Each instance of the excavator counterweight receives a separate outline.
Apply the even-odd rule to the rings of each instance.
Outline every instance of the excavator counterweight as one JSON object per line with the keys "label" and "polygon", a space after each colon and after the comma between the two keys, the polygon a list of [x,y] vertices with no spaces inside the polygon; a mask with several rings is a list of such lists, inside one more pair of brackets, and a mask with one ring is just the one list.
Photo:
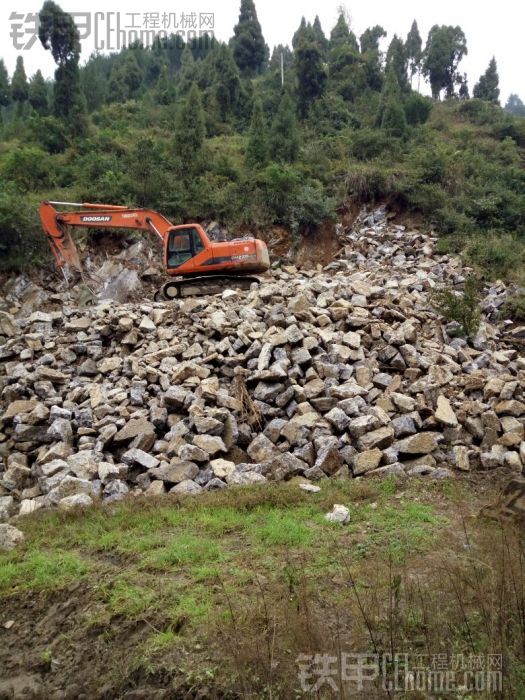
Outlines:
{"label": "excavator counterweight", "polygon": [[[153,210],[129,208],[124,206],[83,203],[51,202],[41,202],[39,212],[42,225],[59,268],[71,268],[82,274],[82,266],[79,254],[71,234],[71,227],[130,229],[149,231],[158,237],[162,243],[164,269],[168,276],[179,278],[166,283],[162,289],[164,296],[169,299],[184,296],[219,293],[227,287],[246,289],[259,279],[246,276],[268,271],[270,265],[267,247],[263,241],[252,237],[223,241],[211,241],[201,226],[196,223],[174,225],[163,215]],[[76,207],[74,211],[57,211],[56,205]]]}

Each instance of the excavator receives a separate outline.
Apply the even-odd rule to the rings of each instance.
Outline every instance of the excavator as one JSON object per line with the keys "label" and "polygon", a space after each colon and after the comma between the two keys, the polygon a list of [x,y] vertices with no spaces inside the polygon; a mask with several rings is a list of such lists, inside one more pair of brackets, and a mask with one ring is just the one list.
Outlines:
{"label": "excavator", "polygon": [[[83,276],[83,270],[78,251],[71,235],[71,227],[130,229],[149,231],[158,237],[162,243],[164,269],[168,276],[177,278],[164,284],[156,298],[162,295],[167,299],[220,293],[226,288],[249,289],[252,283],[261,281],[250,274],[268,271],[270,264],[267,246],[262,240],[250,237],[216,242],[211,240],[201,226],[196,223],[174,225],[163,215],[153,210],[114,205],[44,201],[39,208],[41,223],[55,257],[57,267],[64,272],[72,267]],[[76,210],[57,211],[56,206],[76,207]]]}

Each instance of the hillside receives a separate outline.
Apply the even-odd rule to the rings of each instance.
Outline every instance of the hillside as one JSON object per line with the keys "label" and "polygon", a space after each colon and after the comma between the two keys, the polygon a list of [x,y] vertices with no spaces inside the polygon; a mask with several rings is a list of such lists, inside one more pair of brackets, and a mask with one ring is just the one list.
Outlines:
{"label": "hillside", "polygon": [[[183,698],[418,698],[524,700],[525,680],[525,594],[523,534],[525,491],[525,106],[516,94],[502,107],[496,58],[472,87],[460,67],[468,42],[460,26],[433,25],[424,43],[415,20],[403,39],[377,25],[356,36],[343,9],[330,33],[304,18],[287,46],[267,47],[253,1],[243,0],[230,41],[174,36],[85,58],[75,20],[51,0],[44,0],[35,51],[50,51],[57,66],[54,81],[26,74],[21,54],[11,76],[0,59],[0,700],[169,700]],[[249,256],[236,254],[230,239],[251,234],[267,242],[258,282],[212,294],[166,299],[156,292],[167,277],[157,237],[142,231],[76,228],[73,233],[84,271],[56,270],[37,213],[41,201],[54,201],[62,212],[89,201],[156,210],[175,224],[196,222],[231,249],[225,258],[201,236],[201,254],[237,266]],[[188,236],[188,249],[170,249],[172,274],[185,254],[194,268],[203,260]],[[145,212],[121,213],[143,227]],[[424,82],[433,97],[419,93]]]}

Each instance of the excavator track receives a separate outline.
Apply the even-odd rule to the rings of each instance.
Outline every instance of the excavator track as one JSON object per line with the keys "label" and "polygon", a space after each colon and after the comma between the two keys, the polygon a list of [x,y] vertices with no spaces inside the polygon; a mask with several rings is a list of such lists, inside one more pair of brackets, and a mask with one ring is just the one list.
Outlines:
{"label": "excavator track", "polygon": [[253,283],[260,284],[260,279],[253,276],[239,276],[216,275],[208,277],[198,277],[168,282],[159,290],[155,296],[155,300],[165,299],[169,300],[193,296],[198,296],[218,294],[222,293],[226,289],[235,289],[248,291]]}

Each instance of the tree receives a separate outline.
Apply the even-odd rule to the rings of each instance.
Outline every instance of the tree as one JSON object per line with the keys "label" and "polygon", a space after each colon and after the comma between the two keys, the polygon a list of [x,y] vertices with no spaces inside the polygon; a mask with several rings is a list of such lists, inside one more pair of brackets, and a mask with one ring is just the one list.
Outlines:
{"label": "tree", "polygon": [[379,126],[393,136],[400,137],[404,135],[407,125],[406,117],[401,98],[401,91],[394,66],[392,65],[388,68],[381,97],[381,101],[377,121]]}
{"label": "tree", "polygon": [[205,129],[204,114],[200,92],[196,84],[194,84],[182,104],[177,114],[175,122],[175,128],[174,147],[181,164],[185,168],[191,165],[194,159],[200,152],[205,136]]}
{"label": "tree", "polygon": [[511,93],[505,105],[505,111],[512,114],[516,116],[523,117],[525,116],[525,105],[521,99],[516,93]]}
{"label": "tree", "polygon": [[302,118],[306,117],[312,103],[322,95],[325,89],[327,77],[324,69],[321,49],[315,39],[312,27],[307,27],[295,50],[295,63],[297,78],[297,89],[299,113]]}
{"label": "tree", "polygon": [[490,61],[486,71],[480,78],[478,82],[474,87],[473,92],[473,97],[498,104],[499,104],[499,96],[500,92],[499,87],[499,78],[497,70],[497,65],[494,56]]}
{"label": "tree", "polygon": [[11,99],[11,92],[8,73],[3,60],[0,58],[0,107],[6,106],[10,103]]}
{"label": "tree", "polygon": [[252,117],[246,151],[246,165],[258,167],[264,166],[267,162],[268,156],[268,147],[266,129],[261,100],[257,97],[254,101]]}
{"label": "tree", "polygon": [[48,95],[46,83],[40,70],[37,71],[30,81],[28,89],[28,98],[30,104],[36,112],[43,116],[48,113]]}
{"label": "tree", "polygon": [[379,52],[379,39],[387,36],[386,31],[380,25],[375,25],[374,27],[366,29],[360,38],[361,53],[363,54],[369,51],[374,51]]}
{"label": "tree", "polygon": [[341,12],[336,23],[331,32],[330,37],[330,49],[333,49],[345,44],[350,44],[358,52],[359,48],[356,36],[350,29],[343,13]]}
{"label": "tree", "polygon": [[470,96],[469,93],[468,82],[466,73],[464,73],[460,80],[460,85],[458,93],[460,99],[464,100],[468,100]]}
{"label": "tree", "polygon": [[234,35],[230,41],[235,61],[242,75],[249,77],[262,73],[265,68],[269,54],[269,50],[264,39],[253,0],[241,0],[239,19],[234,28]]}
{"label": "tree", "polygon": [[20,116],[22,112],[24,103],[28,100],[28,84],[24,66],[23,57],[17,56],[16,65],[11,84],[11,92],[12,98],[17,104],[17,114]]}
{"label": "tree", "polygon": [[285,92],[282,97],[276,114],[272,123],[270,137],[270,154],[272,159],[287,162],[292,162],[296,160],[299,149],[299,137],[293,102],[289,94]]}
{"label": "tree", "polygon": [[413,22],[405,43],[405,51],[408,64],[408,69],[410,77],[410,84],[412,87],[413,77],[417,74],[419,76],[421,70],[422,52],[422,41],[416,20],[413,21]]}
{"label": "tree", "polygon": [[294,34],[292,38],[292,48],[295,50],[303,36],[307,27],[307,25],[304,15],[301,19],[300,25]]}
{"label": "tree", "polygon": [[386,74],[391,67],[394,70],[398,84],[402,92],[406,93],[409,88],[409,85],[407,77],[407,60],[404,43],[397,35],[394,35],[388,49],[386,59]]}
{"label": "tree", "polygon": [[175,98],[175,94],[173,81],[168,72],[168,67],[165,63],[161,68],[161,69],[157,83],[155,93],[156,101],[160,104],[167,105],[172,103]]}
{"label": "tree", "polygon": [[435,99],[439,99],[441,92],[444,88],[447,98],[454,96],[454,87],[459,81],[458,66],[463,56],[467,54],[466,38],[460,27],[434,25],[430,30],[424,52],[422,70],[424,75],[429,79],[432,95]]}
{"label": "tree", "polygon": [[318,15],[316,15],[312,27],[313,32],[315,39],[319,46],[323,59],[326,59],[328,52],[329,42],[325,35],[321,25],[320,20]]}
{"label": "tree", "polygon": [[232,50],[225,44],[221,44],[214,52],[214,77],[212,85],[215,97],[218,107],[221,121],[226,122],[236,109],[240,93],[240,83],[239,70],[233,56]]}
{"label": "tree", "polygon": [[181,68],[177,75],[177,86],[178,94],[182,96],[187,94],[194,82],[197,82],[198,76],[198,69],[194,59],[192,51],[189,44],[186,44],[181,56]]}
{"label": "tree", "polygon": [[106,101],[106,93],[110,68],[107,57],[99,54],[93,53],[86,64],[80,70],[80,83],[88,111],[91,112],[101,107]]}
{"label": "tree", "polygon": [[335,48],[330,53],[329,68],[329,75],[331,88],[337,92],[344,100],[352,101],[367,88],[368,80],[368,67],[366,61],[363,56],[359,54],[351,44],[344,44]]}
{"label": "tree", "polygon": [[70,14],[64,12],[53,0],[46,0],[39,14],[39,38],[44,48],[51,51],[56,64],[54,94],[54,109],[56,116],[66,118],[71,117],[70,121],[73,129],[80,133],[86,129],[85,115],[86,107],[80,88],[79,71],[78,64],[81,50],[78,30]]}

